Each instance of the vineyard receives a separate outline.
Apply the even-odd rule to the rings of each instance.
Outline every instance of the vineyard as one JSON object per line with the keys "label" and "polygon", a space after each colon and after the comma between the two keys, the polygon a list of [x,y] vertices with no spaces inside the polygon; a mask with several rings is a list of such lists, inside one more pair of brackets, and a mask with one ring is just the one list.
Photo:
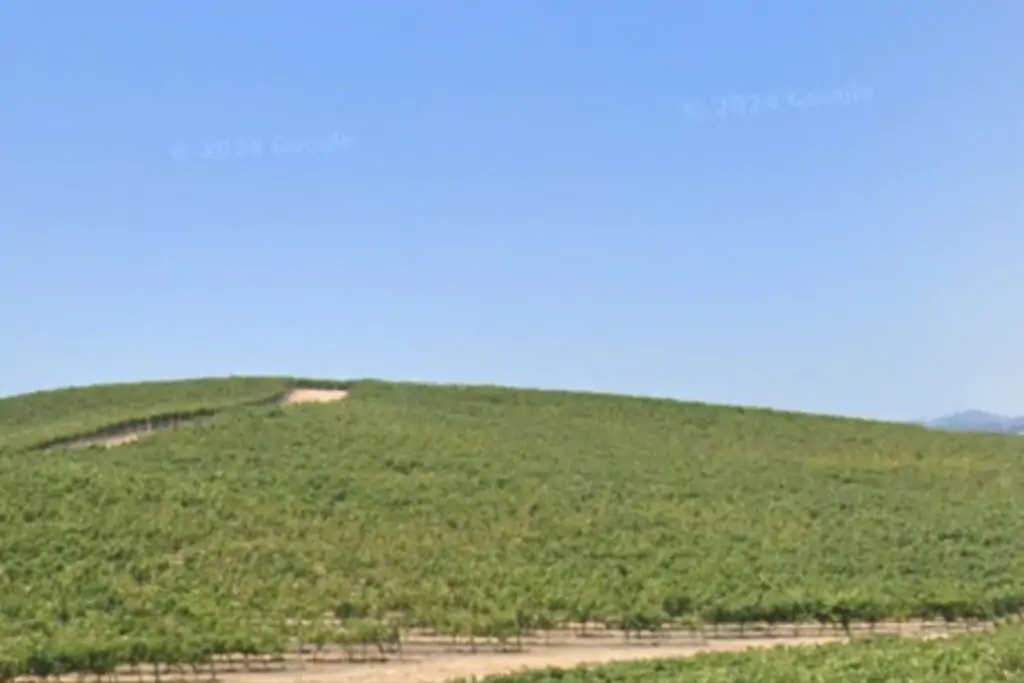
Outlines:
{"label": "vineyard", "polygon": [[[776,683],[987,683],[1024,681],[1024,653],[1021,649],[1022,629],[1014,626],[993,635],[963,636],[946,640],[918,641],[892,638],[810,648],[778,648],[726,654],[715,653],[687,659],[641,661],[604,666],[599,669],[539,670],[523,674],[488,677],[482,680],[489,683],[582,683],[592,681],[607,683]],[[466,678],[451,683],[470,683]]]}
{"label": "vineyard", "polygon": [[[855,622],[1013,618],[1024,610],[1024,441],[1014,437],[937,433],[911,426],[649,399],[483,387],[449,387],[362,381],[344,383],[351,395],[342,403],[291,407],[272,404],[295,380],[242,378],[82,388],[0,399],[0,679],[146,670],[164,677],[178,665],[195,675],[210,676],[228,656],[255,670],[268,665],[263,655],[338,650],[359,657],[393,657],[426,632],[472,644],[486,638],[511,649],[568,623],[589,622],[648,639],[667,629],[805,622],[847,628]],[[209,417],[115,449],[39,450],[56,441],[134,421],[201,412]],[[922,648],[921,661],[1001,647],[1002,641],[963,640],[968,645],[889,642],[845,651],[842,657],[884,662],[903,648]],[[623,679],[682,681],[687,667],[709,660],[621,668]],[[823,656],[810,652],[742,655],[785,663]]]}
{"label": "vineyard", "polygon": [[241,405],[266,402],[283,393],[295,383],[283,379],[235,378],[223,380],[200,380],[173,382],[159,382],[81,387],[33,394],[0,401],[0,451],[31,446],[42,446],[69,437],[94,433],[127,421],[174,415],[198,414]]}

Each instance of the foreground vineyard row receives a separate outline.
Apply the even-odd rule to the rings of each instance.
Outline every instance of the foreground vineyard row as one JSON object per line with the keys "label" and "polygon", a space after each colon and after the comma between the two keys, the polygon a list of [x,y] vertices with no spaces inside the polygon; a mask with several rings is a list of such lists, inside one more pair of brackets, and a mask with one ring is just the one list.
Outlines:
{"label": "foreground vineyard row", "polygon": [[[624,662],[593,668],[558,669],[540,668],[528,672],[512,673],[484,679],[487,683],[585,683],[599,680],[605,683],[813,683],[863,683],[867,681],[911,683],[994,683],[1001,681],[1021,683],[1024,679],[1024,657],[1020,645],[1023,634],[1019,625],[990,633],[961,636],[945,639],[882,638],[809,647],[749,649],[743,652],[716,652],[693,657]],[[371,678],[323,678],[323,683],[362,680],[377,683],[423,683],[448,679],[452,683],[467,683],[466,678],[414,677],[407,671],[405,676],[375,676]],[[463,676],[475,676],[473,671]]]}
{"label": "foreground vineyard row", "polygon": [[[680,638],[701,641],[717,639],[754,638],[779,638],[833,635],[918,635],[945,634],[991,630],[998,624],[1024,622],[1024,613],[1005,617],[998,621],[972,620],[933,620],[923,619],[885,620],[873,622],[854,621],[844,625],[837,621],[773,623],[763,622],[701,624],[697,623],[667,622],[650,631],[628,631],[611,627],[602,622],[570,623],[551,629],[526,629],[516,634],[520,642],[527,644],[559,644],[568,640],[576,642],[582,639],[596,641],[621,640],[655,641]],[[503,644],[503,639],[487,635],[470,637],[423,628],[400,629],[403,642]],[[329,633],[333,629],[344,631],[344,621],[328,618],[319,623]],[[305,622],[304,626],[315,634],[317,627],[311,622]]]}
{"label": "foreground vineyard row", "polygon": [[0,645],[0,681],[50,679],[75,674],[134,676],[154,679],[187,676],[214,678],[225,673],[287,671],[313,664],[373,662],[461,653],[518,652],[530,649],[572,648],[579,651],[627,647],[648,647],[654,654],[680,648],[701,648],[717,642],[800,642],[889,635],[927,637],[993,630],[993,623],[916,621],[838,624],[724,624],[690,628],[665,627],[647,635],[609,629],[599,624],[575,624],[571,628],[523,631],[515,634],[454,635],[448,636],[415,629],[404,631],[386,622],[363,620],[352,623],[292,624],[293,640],[285,634],[259,641],[242,638],[204,639],[184,635],[142,639],[125,638],[103,644],[92,644],[88,634],[74,640],[34,639]]}

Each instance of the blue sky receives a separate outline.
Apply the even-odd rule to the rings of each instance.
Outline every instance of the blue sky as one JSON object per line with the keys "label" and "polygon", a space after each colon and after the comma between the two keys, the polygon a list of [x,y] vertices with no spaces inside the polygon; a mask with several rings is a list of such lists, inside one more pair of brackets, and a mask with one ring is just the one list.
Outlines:
{"label": "blue sky", "polygon": [[[95,382],[232,374],[364,377],[589,389],[908,420],[966,407],[1024,414],[1024,308],[1016,304],[1023,289],[1024,69],[1024,4],[1010,3],[650,1],[206,2],[3,3],[0,14],[0,299],[0,394]],[[733,96],[756,112],[719,107]],[[838,103],[836,92],[859,93],[855,102]]]}

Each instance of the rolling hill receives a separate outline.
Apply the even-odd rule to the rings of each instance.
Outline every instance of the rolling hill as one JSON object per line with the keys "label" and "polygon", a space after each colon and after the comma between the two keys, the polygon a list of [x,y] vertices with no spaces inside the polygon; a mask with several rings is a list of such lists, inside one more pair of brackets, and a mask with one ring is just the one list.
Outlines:
{"label": "rolling hill", "polygon": [[[415,631],[507,640],[571,623],[596,622],[631,633],[702,624],[987,619],[1018,614],[1024,605],[1023,440],[995,435],[941,433],[914,426],[643,398],[479,386],[441,386],[368,380],[331,382],[282,378],[232,378],[65,389],[0,400],[0,589],[0,675],[53,670],[105,671],[115,663],[207,662],[218,653],[280,653],[300,642],[394,644]],[[153,423],[172,426],[116,448],[70,449],[77,438]],[[280,399],[299,386],[345,388],[347,399],[332,403],[287,406]]]}

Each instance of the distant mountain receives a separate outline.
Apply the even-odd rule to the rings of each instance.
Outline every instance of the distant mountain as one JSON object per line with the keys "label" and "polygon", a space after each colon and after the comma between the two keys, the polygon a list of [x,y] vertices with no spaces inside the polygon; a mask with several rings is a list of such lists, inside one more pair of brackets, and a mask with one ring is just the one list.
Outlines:
{"label": "distant mountain", "polygon": [[1009,417],[975,410],[959,412],[920,423],[931,429],[947,431],[996,433],[1005,434],[1024,434],[1024,417]]}

